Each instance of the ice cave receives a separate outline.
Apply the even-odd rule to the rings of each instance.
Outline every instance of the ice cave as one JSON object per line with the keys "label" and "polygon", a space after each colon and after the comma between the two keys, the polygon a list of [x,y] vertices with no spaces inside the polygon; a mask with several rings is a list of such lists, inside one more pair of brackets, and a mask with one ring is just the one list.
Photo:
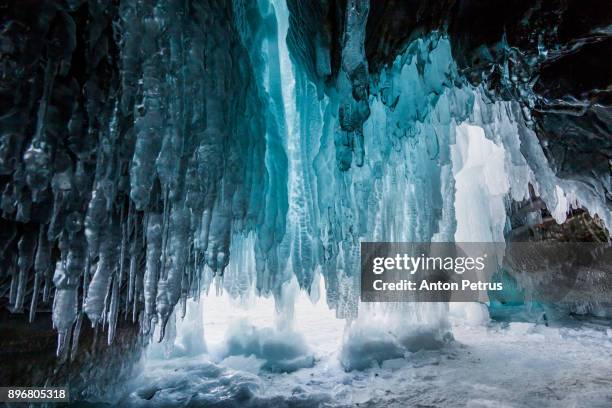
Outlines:
{"label": "ice cave", "polygon": [[[605,0],[0,0],[0,406],[134,407],[612,407],[612,2]],[[493,249],[492,271],[474,298],[365,296],[364,243],[463,247],[475,244]]]}

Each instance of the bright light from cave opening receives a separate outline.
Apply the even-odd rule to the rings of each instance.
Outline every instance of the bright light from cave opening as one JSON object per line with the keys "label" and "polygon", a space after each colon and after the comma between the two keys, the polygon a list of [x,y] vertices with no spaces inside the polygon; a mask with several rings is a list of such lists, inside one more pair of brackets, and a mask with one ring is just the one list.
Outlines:
{"label": "bright light from cave opening", "polygon": [[274,360],[276,353],[283,353],[288,348],[293,348],[294,358],[307,356],[312,359],[333,354],[341,348],[345,324],[344,320],[336,318],[335,311],[328,309],[323,278],[319,275],[309,293],[299,289],[295,279],[283,284],[282,298],[288,300],[284,303],[276,303],[273,297],[258,297],[252,289],[239,298],[233,298],[226,290],[219,293],[212,289],[207,294],[203,293],[199,302],[189,300],[186,319],[176,318],[175,336],[171,336],[161,344],[153,343],[149,345],[148,360],[155,360],[199,355],[203,352],[212,360],[224,363],[238,369],[245,369],[254,364],[253,359]]}
{"label": "bright light from cave opening", "polygon": [[[334,312],[327,307],[323,285],[322,277],[319,281],[319,287],[313,287],[311,297],[304,291],[297,289],[294,281],[285,284],[285,290],[295,291],[295,303],[293,309],[293,316],[287,316],[292,312],[285,310],[281,310],[277,313],[274,299],[260,297],[253,295],[244,299],[232,299],[226,292],[219,296],[211,292],[201,300],[202,313],[204,325],[204,333],[210,352],[214,354],[219,352],[223,348],[229,332],[240,324],[251,325],[258,329],[270,328],[281,329],[290,326],[292,331],[302,336],[307,344],[316,354],[332,352],[340,347],[345,320],[337,319]],[[313,292],[319,292],[321,296],[317,299],[318,294]]]}

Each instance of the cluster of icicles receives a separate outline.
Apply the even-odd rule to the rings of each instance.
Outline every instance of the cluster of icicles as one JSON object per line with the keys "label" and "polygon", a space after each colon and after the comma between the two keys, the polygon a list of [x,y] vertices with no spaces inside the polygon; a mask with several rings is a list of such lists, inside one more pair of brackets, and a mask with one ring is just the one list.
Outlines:
{"label": "cluster of icicles", "polygon": [[[493,103],[483,91],[466,86],[457,73],[448,40],[441,32],[419,39],[373,80],[370,76],[363,46],[369,1],[348,0],[341,67],[334,90],[322,93],[290,54],[285,42],[290,18],[283,2],[186,2],[179,0],[121,0],[119,7],[103,9],[90,5],[87,27],[76,26],[72,16],[81,4],[77,1],[70,8],[46,10],[44,35],[64,46],[48,50],[40,97],[31,103],[37,106],[33,136],[20,149],[14,132],[4,132],[0,146],[0,172],[6,181],[2,195],[2,259],[8,263],[0,277],[9,284],[9,303],[14,312],[23,310],[30,295],[30,320],[34,320],[38,302],[53,302],[53,324],[59,335],[58,354],[76,353],[83,317],[106,329],[109,343],[114,340],[120,315],[140,323],[143,335],[151,335],[157,323],[161,337],[177,303],[184,316],[187,297],[195,297],[229,266],[225,284],[236,296],[254,286],[260,294],[279,293],[282,284],[295,276],[301,287],[309,290],[318,272],[324,276],[327,302],[341,317],[354,318],[359,308],[359,242],[364,241],[453,241],[456,228],[451,151],[458,123],[468,121],[484,128],[487,137],[506,149],[507,173],[513,175],[509,193],[515,201],[528,197],[527,184],[533,184],[561,222],[570,203],[586,203],[610,225],[609,215],[598,195],[573,182],[559,180],[549,168],[534,133],[526,125],[518,103]],[[89,65],[82,91],[71,74],[70,64],[77,49],[77,31],[88,38],[84,51]],[[109,44],[114,44],[116,59],[109,57]],[[316,66],[329,72],[329,60]]]}
{"label": "cluster of icicles", "polygon": [[[269,102],[262,86],[263,65],[250,60],[234,8],[246,16],[256,4],[233,5],[226,2],[186,2],[178,0],[124,0],[116,4],[73,1],[64,6],[42,5],[36,14],[38,27],[21,30],[25,25],[15,21],[2,35],[12,44],[21,42],[26,52],[44,66],[44,72],[23,70],[31,79],[15,78],[15,108],[3,117],[0,169],[2,177],[2,260],[6,263],[0,275],[3,291],[13,312],[20,312],[29,307],[29,320],[33,321],[42,304],[52,303],[52,322],[59,335],[58,355],[75,355],[85,315],[95,327],[106,329],[109,345],[116,335],[120,315],[140,324],[144,335],[151,335],[159,324],[160,339],[176,305],[181,303],[183,315],[187,297],[197,297],[207,283],[202,281],[204,269],[209,277],[222,274],[229,261],[230,236],[235,233],[257,234],[262,268],[266,270],[278,233],[282,234],[287,197],[266,172],[266,162],[280,131],[266,116]],[[22,100],[37,108],[35,117],[28,123]],[[22,49],[14,49],[14,63],[23,63]],[[249,38],[260,45],[265,37],[252,31]],[[78,55],[84,55],[87,67],[78,67]],[[33,129],[32,137],[22,137]]]}

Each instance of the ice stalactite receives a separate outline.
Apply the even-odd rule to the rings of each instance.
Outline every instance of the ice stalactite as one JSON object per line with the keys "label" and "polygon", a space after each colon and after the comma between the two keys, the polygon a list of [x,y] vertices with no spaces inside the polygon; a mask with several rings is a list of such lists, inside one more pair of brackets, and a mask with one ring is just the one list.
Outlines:
{"label": "ice stalactite", "polygon": [[341,67],[338,77],[336,87],[340,98],[338,111],[338,115],[341,131],[336,133],[334,138],[337,162],[341,170],[350,169],[353,156],[355,157],[355,164],[359,167],[363,165],[365,152],[364,147],[363,124],[370,114],[368,99],[369,95],[369,84],[370,80],[365,52],[365,42],[366,26],[369,9],[369,0],[349,0],[346,4],[346,19],[344,28],[341,61]]}
{"label": "ice stalactite", "polygon": [[[542,199],[557,223],[564,223],[571,208],[584,208],[593,216],[599,217],[608,230],[612,225],[612,212],[607,208],[604,190],[591,180],[570,177],[562,178],[555,174],[534,131],[530,126],[523,110],[517,101],[496,101],[480,88],[474,88],[473,92],[475,99],[474,110],[465,122],[483,128],[485,137],[504,149],[504,165],[508,186],[508,198],[519,202],[529,198],[529,185],[533,187],[535,194]],[[498,231],[497,238],[501,238]]]}
{"label": "ice stalactite", "polygon": [[[359,242],[368,240],[423,241],[452,239],[454,232],[453,189],[449,145],[454,142],[454,125],[469,115],[473,97],[469,90],[455,86],[456,75],[448,41],[439,35],[416,43],[386,71],[366,85],[374,95],[368,98],[367,115],[361,131],[366,154],[362,166],[342,167],[337,157],[338,147],[334,143],[339,134],[346,134],[338,109],[344,102],[343,97],[333,91],[320,100],[315,84],[308,81],[307,73],[296,66],[296,100],[301,132],[300,145],[293,147],[313,166],[300,173],[301,185],[308,186],[315,205],[306,209],[311,226],[303,229],[313,245],[313,253],[325,276],[328,302],[343,317],[356,317],[358,305]],[[289,218],[289,231],[293,222],[301,221]],[[349,155],[361,153],[350,151]]]}
{"label": "ice stalactite", "polygon": [[[163,338],[165,325],[176,311],[181,317],[187,297],[196,296],[211,280],[210,275],[222,275],[229,261],[232,235],[250,234],[257,238],[258,267],[274,279],[277,264],[284,259],[276,251],[282,239],[287,208],[283,107],[277,66],[264,73],[263,43],[268,41],[268,55],[278,54],[273,9],[244,25],[238,24],[240,18],[252,18],[257,4],[206,3],[165,0],[136,1],[124,0],[116,3],[82,2],[41,5],[33,20],[24,22],[37,27],[30,34],[22,33],[19,24],[10,26],[5,39],[20,35],[26,40],[7,54],[16,63],[26,57],[32,60],[16,83],[20,104],[3,116],[2,170],[3,258],[11,265],[1,276],[10,280],[10,305],[15,312],[29,306],[32,319],[39,304],[53,298],[53,323],[59,334],[59,352],[75,348],[83,316],[108,331],[108,341],[112,343],[120,315],[140,321],[145,334],[156,324]],[[33,122],[15,120],[27,110],[36,112]],[[38,72],[36,55],[44,55],[42,71]],[[269,92],[264,88],[264,81],[271,84]]]}

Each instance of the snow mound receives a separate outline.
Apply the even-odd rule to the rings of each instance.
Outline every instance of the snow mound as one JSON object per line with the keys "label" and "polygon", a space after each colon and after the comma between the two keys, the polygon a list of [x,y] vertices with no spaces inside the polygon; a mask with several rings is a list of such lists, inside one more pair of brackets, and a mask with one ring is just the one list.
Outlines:
{"label": "snow mound", "polygon": [[303,368],[312,367],[315,361],[314,356],[305,342],[301,334],[288,329],[279,330],[268,327],[258,328],[249,323],[246,319],[241,319],[231,325],[226,335],[226,344],[223,357],[240,356],[253,356],[263,361],[262,369],[273,372],[292,372]]}
{"label": "snow mound", "polygon": [[346,371],[363,370],[381,365],[388,360],[407,357],[412,353],[422,350],[437,350],[442,348],[452,340],[452,334],[433,328],[421,327],[399,332],[373,325],[355,324],[347,330],[340,356],[340,362]]}
{"label": "snow mound", "polygon": [[261,393],[261,381],[257,376],[247,372],[240,372],[220,367],[211,362],[204,356],[196,356],[153,361],[147,366],[146,377],[137,379],[135,383],[137,387],[134,391],[115,402],[114,406],[159,408],[168,407],[203,406],[222,406],[230,408],[242,407],[254,398],[256,394]]}
{"label": "snow mound", "polygon": [[380,364],[384,361],[404,357],[404,350],[391,333],[373,329],[359,328],[351,335],[349,335],[343,345],[340,356],[341,365],[348,371],[355,370],[364,370],[371,367],[375,364]]}

